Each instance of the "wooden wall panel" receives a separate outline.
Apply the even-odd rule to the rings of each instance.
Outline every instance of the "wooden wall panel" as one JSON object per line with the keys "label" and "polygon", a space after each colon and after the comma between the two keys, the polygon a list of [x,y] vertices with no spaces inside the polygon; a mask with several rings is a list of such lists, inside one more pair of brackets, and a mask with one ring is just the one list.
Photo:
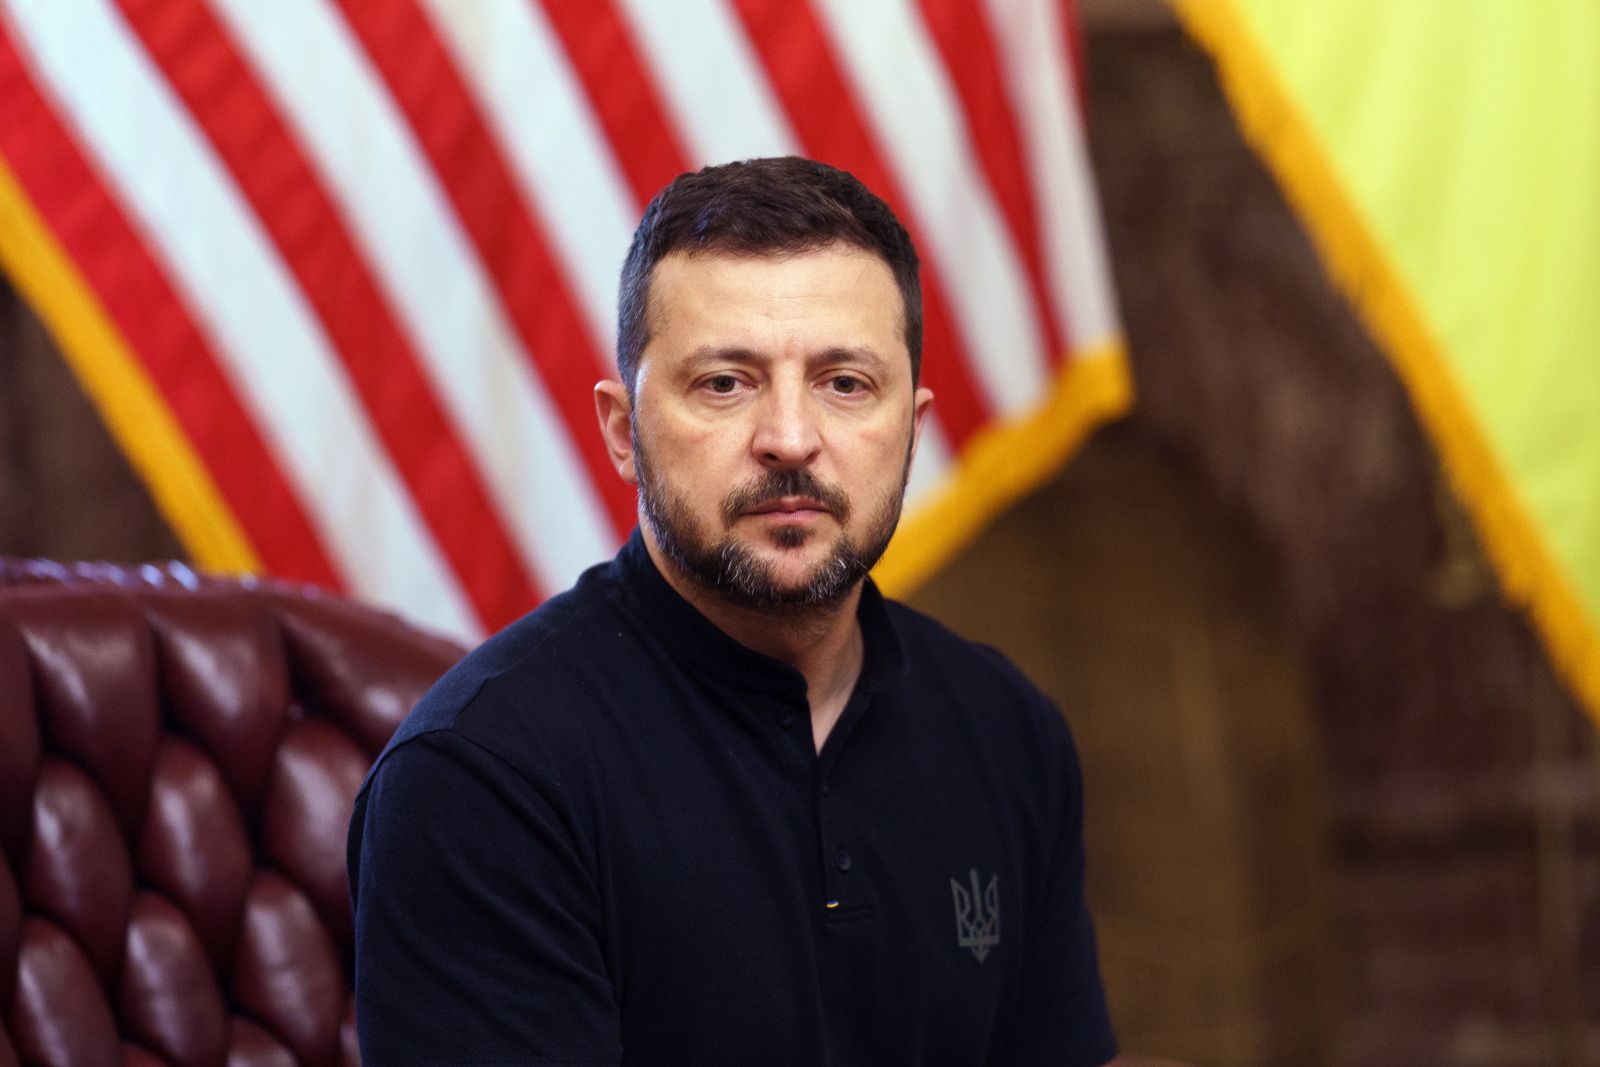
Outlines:
{"label": "wooden wall panel", "polygon": [[35,316],[0,279],[0,554],[123,561],[184,558],[184,552],[137,479]]}

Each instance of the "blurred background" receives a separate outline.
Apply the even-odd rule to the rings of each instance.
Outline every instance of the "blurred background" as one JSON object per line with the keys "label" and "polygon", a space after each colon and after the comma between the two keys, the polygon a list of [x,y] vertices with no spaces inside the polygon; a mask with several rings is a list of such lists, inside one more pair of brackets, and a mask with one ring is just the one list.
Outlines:
{"label": "blurred background", "polygon": [[[1015,434],[1005,463],[1040,470],[1006,493],[956,507],[928,490],[934,514],[959,516],[962,532],[895,576],[912,604],[1011,654],[1065,709],[1082,751],[1088,794],[1090,889],[1112,1008],[1126,1050],[1213,1065],[1600,1064],[1600,782],[1593,723],[1580,700],[1591,645],[1540,615],[1538,582],[1506,583],[1506,548],[1486,546],[1483,502],[1474,500],[1403,351],[1407,331],[1369,297],[1383,289],[1328,234],[1351,219],[1316,215],[1315,185],[1282,149],[1247,74],[1301,58],[1323,72],[1310,88],[1285,74],[1290,91],[1332,91],[1332,126],[1391,64],[1367,67],[1313,54],[1318,27],[1289,27],[1264,4],[1168,6],[1155,0],[1083,0],[1061,31],[1075,49],[1090,173],[1121,330],[1093,357],[1126,361],[1133,399],[1112,388],[1091,405],[1039,408],[1075,422],[1033,451]],[[122,431],[107,429],[106,406],[16,283],[0,292],[0,554],[68,559],[208,559],[151,491]],[[1594,336],[1561,365],[1581,403],[1594,396]],[[1362,134],[1322,156],[1334,172],[1349,159],[1405,162]],[[1563,474],[1577,500],[1600,501],[1600,467]],[[1583,451],[1554,430],[1534,451],[1560,465]],[[1326,40],[1361,33],[1382,6],[1356,4],[1370,19],[1324,26]],[[1595,161],[1589,153],[1530,161],[1545,171]],[[1594,65],[1576,86],[1593,131]],[[1438,326],[1436,348],[1488,326]],[[962,448],[951,448],[949,490],[961,494]],[[1394,41],[1414,39],[1415,19],[1395,18]],[[1382,37],[1356,41],[1358,56],[1384,52]],[[1252,47],[1226,43],[1254,18]],[[1490,88],[1455,106],[1493,106]],[[160,5],[122,4],[132,21]],[[1011,422],[1039,431],[1031,408]],[[1538,278],[1538,262],[1508,268]],[[1541,399],[1516,393],[1524,414]],[[1591,236],[1592,214],[1570,224]],[[1540,351],[1500,353],[1511,364]]]}

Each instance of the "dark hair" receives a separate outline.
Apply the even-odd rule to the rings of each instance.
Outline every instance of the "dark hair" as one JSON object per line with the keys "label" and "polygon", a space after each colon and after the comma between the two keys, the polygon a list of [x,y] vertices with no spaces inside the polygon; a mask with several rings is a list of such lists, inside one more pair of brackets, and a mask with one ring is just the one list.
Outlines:
{"label": "dark hair", "polygon": [[903,301],[903,339],[909,351],[914,383],[921,373],[922,311],[917,253],[909,236],[888,205],[849,173],[819,162],[792,156],[749,160],[713,166],[680,175],[659,192],[646,208],[622,268],[619,300],[617,361],[621,377],[631,395],[640,357],[649,340],[650,281],[655,264],[672,252],[792,255],[840,242],[877,254],[890,267]]}

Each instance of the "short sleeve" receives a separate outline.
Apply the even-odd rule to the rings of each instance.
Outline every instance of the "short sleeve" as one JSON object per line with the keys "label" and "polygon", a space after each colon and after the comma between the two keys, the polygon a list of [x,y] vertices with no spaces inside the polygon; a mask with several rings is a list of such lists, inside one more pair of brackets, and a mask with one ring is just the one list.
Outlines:
{"label": "short sleeve", "polygon": [[1117,1046],[1099,973],[1095,936],[1084,892],[1083,787],[1076,753],[1061,713],[1041,693],[1039,697],[1049,717],[1047,733],[1056,819],[1055,838],[1040,887],[1036,913],[1030,920],[1020,1002],[999,1061],[1019,1067],[1050,1064],[1054,1067],[1097,1067],[1116,1057]]}
{"label": "short sleeve", "polygon": [[419,734],[386,754],[359,796],[348,841],[356,939],[356,1016],[363,1061],[370,1067],[394,1064],[609,1065],[621,1063],[620,1024],[600,945],[598,893],[566,825],[544,795],[498,756],[449,730]]}

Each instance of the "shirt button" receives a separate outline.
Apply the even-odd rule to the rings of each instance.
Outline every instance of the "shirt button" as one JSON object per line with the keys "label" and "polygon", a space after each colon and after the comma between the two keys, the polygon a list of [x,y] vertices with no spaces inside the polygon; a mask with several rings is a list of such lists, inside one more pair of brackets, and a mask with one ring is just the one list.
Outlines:
{"label": "shirt button", "polygon": [[785,711],[779,717],[778,721],[780,726],[784,728],[788,728],[793,726],[797,720],[797,716],[795,712],[791,711]]}
{"label": "shirt button", "polygon": [[835,859],[835,864],[838,870],[842,872],[848,872],[852,866],[852,859],[850,855],[846,850],[841,849],[836,852]]}
{"label": "shirt button", "polygon": [[823,796],[827,796],[831,794],[831,786],[828,782],[823,782],[820,787],[820,791]]}

